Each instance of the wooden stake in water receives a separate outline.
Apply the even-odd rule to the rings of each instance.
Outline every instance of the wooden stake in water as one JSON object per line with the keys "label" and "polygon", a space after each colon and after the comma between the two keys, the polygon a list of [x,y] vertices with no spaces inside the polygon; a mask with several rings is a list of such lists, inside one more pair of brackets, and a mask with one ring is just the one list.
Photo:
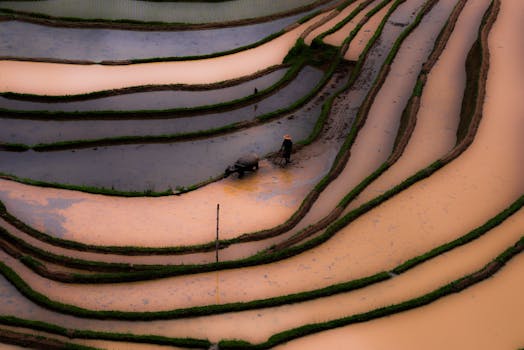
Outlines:
{"label": "wooden stake in water", "polygon": [[220,206],[221,205],[217,204],[216,225],[216,261],[218,264],[218,259],[219,239],[219,210]]}
{"label": "wooden stake in water", "polygon": [[[219,239],[219,208],[220,208],[219,204],[217,204],[216,223],[216,243],[215,247],[216,249],[216,261],[218,264],[218,259]],[[219,304],[219,296],[220,298],[219,291],[219,272],[217,269],[216,274],[216,304]]]}

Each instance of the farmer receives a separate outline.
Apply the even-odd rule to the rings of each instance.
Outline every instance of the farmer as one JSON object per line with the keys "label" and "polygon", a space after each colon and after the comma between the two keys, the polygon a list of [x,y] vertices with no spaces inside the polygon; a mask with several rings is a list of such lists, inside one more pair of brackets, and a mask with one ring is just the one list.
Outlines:
{"label": "farmer", "polygon": [[282,155],[282,156],[285,160],[285,164],[287,164],[290,162],[290,158],[292,150],[293,143],[290,135],[286,134],[284,137],[280,151]]}

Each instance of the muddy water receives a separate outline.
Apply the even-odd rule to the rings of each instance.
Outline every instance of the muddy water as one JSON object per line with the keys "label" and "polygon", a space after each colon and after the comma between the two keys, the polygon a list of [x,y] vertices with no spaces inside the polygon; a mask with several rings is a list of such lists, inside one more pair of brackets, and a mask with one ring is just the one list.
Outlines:
{"label": "muddy water", "polygon": [[524,266],[524,254],[516,257],[494,276],[460,293],[448,296],[424,307],[368,322],[348,326],[301,338],[274,348],[281,350],[296,350],[327,348],[333,349],[346,348],[371,349],[427,349],[431,350],[448,349],[478,349],[482,350],[501,349],[520,349],[524,343],[522,328],[524,321],[524,313],[516,311],[524,309],[524,303],[521,296],[524,291],[524,281],[522,273]]}
{"label": "muddy water", "polygon": [[365,48],[368,42],[374,34],[380,23],[389,10],[393,3],[391,3],[382,9],[372,16],[360,30],[352,41],[349,47],[344,56],[345,60],[357,61],[360,55]]}
{"label": "muddy water", "polygon": [[[57,190],[40,189],[31,191],[32,187],[4,181],[1,185],[0,195],[7,204],[8,209],[32,225],[54,236],[95,244],[165,246],[204,243],[213,240],[216,215],[211,198],[221,203],[220,220],[220,238],[232,238],[242,233],[275,226],[292,214],[314,182],[306,176],[318,181],[317,175],[326,171],[338,147],[330,143],[317,145],[314,152],[308,152],[308,159],[300,159],[300,168],[282,169],[264,161],[258,175],[242,182],[225,180],[179,197],[140,200],[131,199],[111,200],[107,202],[108,197],[96,196]],[[141,264],[185,264],[215,262],[215,252],[197,254],[158,256],[128,256],[88,253],[60,248],[41,242],[18,230],[1,219],[0,226],[32,245],[53,253],[87,260]],[[220,251],[219,256],[221,261],[251,256],[284,238],[276,238],[267,240],[238,244]],[[149,234],[153,228],[155,235]]]}
{"label": "muddy water", "polygon": [[430,164],[452,149],[456,141],[456,130],[458,126],[462,101],[462,94],[465,84],[465,63],[466,57],[473,43],[477,37],[479,25],[483,15],[490,3],[488,0],[467,3],[458,19],[454,30],[443,53],[428,76],[428,80],[421,98],[421,104],[414,131],[403,155],[392,167],[371,185],[347,207],[346,213],[389,189],[417,171]]}
{"label": "muddy water", "polygon": [[457,0],[444,0],[437,3],[416,29],[404,41],[391,66],[390,72],[374,101],[368,114],[366,123],[360,132],[351,150],[350,168],[353,168],[355,173],[369,174],[384,161],[385,161],[391,152],[398,128],[401,114],[410,96],[420,69],[433,47],[436,37],[449,16]]}
{"label": "muddy water", "polygon": [[140,31],[92,28],[77,28],[51,27],[24,22],[14,21],[0,22],[0,56],[5,56],[23,58],[44,58],[78,60],[85,60],[97,62],[108,60],[121,60],[170,57],[198,56],[227,51],[254,43],[293,24],[308,13],[303,13],[296,15],[262,23],[234,27],[184,31]]}
{"label": "muddy water", "polygon": [[366,14],[369,11],[379,4],[382,1],[376,0],[370,4],[365,8],[361,11],[352,19],[340,29],[332,34],[329,35],[324,38],[324,42],[334,46],[341,46],[343,42],[349,35]]}
{"label": "muddy water", "polygon": [[[122,0],[95,0],[88,3],[81,0],[51,0],[49,1],[28,1],[24,2],[14,1],[2,1],[1,8],[44,14],[57,17],[72,17],[88,19],[124,19],[140,21],[152,21],[186,23],[214,23],[266,16],[291,10],[313,3],[316,0],[291,0],[279,2],[260,0],[239,0],[223,2],[206,3],[200,2],[150,2]],[[319,7],[321,8],[330,5],[333,1]]]}
{"label": "muddy water", "polygon": [[[363,277],[381,270],[391,268],[408,259],[453,239],[480,225],[506,207],[524,192],[524,188],[520,176],[523,163],[519,161],[518,150],[522,148],[522,139],[517,132],[521,123],[522,105],[519,92],[523,83],[515,78],[515,73],[522,69],[519,44],[512,28],[518,23],[517,11],[503,8],[501,20],[497,21],[490,37],[492,64],[487,84],[488,99],[484,108],[484,116],[475,141],[463,155],[427,179],[416,184],[353,222],[324,244],[311,251],[275,264],[219,272],[220,302],[257,299],[322,287],[345,280]],[[107,294],[107,288],[119,295],[119,300],[136,300],[134,304],[127,307],[138,307],[140,296],[147,290],[149,308],[162,299],[162,307],[181,305],[196,305],[215,302],[216,273],[203,274],[125,286],[106,286],[96,287],[88,294],[95,299]],[[497,117],[505,114],[504,120]]]}
{"label": "muddy water", "polygon": [[[365,97],[370,85],[374,81],[383,62],[398,35],[403,31],[403,27],[394,24],[399,23],[410,23],[424,1],[407,1],[398,7],[388,20],[378,41],[371,49],[363,67],[363,72],[351,90],[341,98],[339,109],[334,111],[339,118],[355,118],[359,107]],[[294,230],[295,232],[321,220],[330,210],[336,206],[346,193],[368,175],[366,167],[368,160],[365,153],[376,148],[372,139],[367,139],[366,150],[362,146],[357,160],[354,150],[346,167],[340,175],[321,194],[312,208]],[[399,109],[396,102],[390,101],[387,105]],[[395,85],[389,93],[401,92]],[[404,93],[404,99],[412,92],[407,89]],[[400,76],[394,77],[390,75],[389,79],[402,80]],[[357,142],[362,139],[362,130],[357,138]],[[391,140],[394,136],[389,134],[387,139]],[[370,128],[368,123],[364,128]],[[422,25],[417,28],[417,31],[421,29]],[[415,75],[415,71],[408,74]],[[408,51],[413,53],[413,49]]]}
{"label": "muddy water", "polygon": [[313,39],[331,28],[350,14],[357,7],[366,0],[357,0],[345,8],[335,17],[312,31],[304,38],[305,44],[310,45]]}
{"label": "muddy water", "polygon": [[186,245],[204,243],[214,239],[216,221],[216,204],[221,203],[220,222],[221,238],[229,238],[237,236],[241,233],[254,231],[275,226],[284,221],[295,211],[308,191],[328,169],[336,152],[336,148],[329,148],[287,169],[276,168],[270,162],[262,162],[256,176],[247,175],[243,180],[232,177],[209,185],[202,189],[179,196],[156,198],[128,198],[108,197],[61,190],[39,188],[1,180],[0,191],[2,200],[13,214],[29,224],[52,235],[88,243],[104,245],[130,245],[161,246]]}
{"label": "muddy water", "polygon": [[243,77],[277,64],[281,64],[284,58],[302,32],[318,19],[313,18],[303,24],[283,35],[269,42],[252,49],[229,55],[214,58],[188,61],[135,64],[126,66],[74,65],[36,62],[0,61],[0,73],[2,77],[0,84],[0,91],[6,91],[47,95],[61,95],[86,93],[96,91],[153,84],[172,84],[176,83],[195,84],[206,84]]}
{"label": "muddy water", "polygon": [[20,153],[0,152],[0,171],[23,177],[43,180],[43,181],[136,191],[161,191],[189,186],[209,179],[223,173],[225,168],[233,163],[242,155],[253,152],[262,155],[278,150],[282,142],[282,134],[290,134],[297,141],[307,138],[313,129],[321,110],[324,100],[344,83],[340,76],[346,76],[346,71],[335,75],[315,98],[293,113],[270,122],[236,132],[207,139],[159,144],[137,144],[51,152],[35,152],[31,151]]}
{"label": "muddy water", "polygon": [[255,87],[260,91],[271,86],[279,81],[286,73],[288,69],[283,68],[254,79],[228,87],[208,90],[188,90],[152,91],[126,94],[80,101],[48,103],[25,101],[0,97],[0,108],[16,110],[68,111],[113,110],[127,111],[134,110],[155,110],[179,108],[188,108],[206,105],[212,105],[242,98],[253,94]]}
{"label": "muddy water", "polygon": [[[319,83],[323,76],[323,72],[315,68],[305,67],[294,80],[280,89],[274,94],[258,102],[227,111],[170,119],[154,119],[145,117],[139,120],[88,120],[48,121],[9,119],[0,119],[0,139],[4,142],[10,142],[30,144],[77,140],[96,139],[111,137],[132,136],[162,135],[194,132],[222,127],[227,125],[244,121],[252,121],[256,117],[283,109],[305,96]],[[106,106],[96,106],[96,109],[106,110]],[[139,109],[144,110],[149,108],[136,105]],[[21,105],[26,105],[26,102],[16,102]],[[254,92],[252,88],[244,93]],[[177,93],[170,92],[165,95],[172,95]],[[118,108],[128,108],[125,104]],[[126,100],[133,97],[126,95]],[[93,100],[90,105],[97,104]],[[108,101],[113,105],[115,101]]]}
{"label": "muddy water", "polygon": [[[142,322],[112,322],[104,321],[94,324],[87,320],[81,321],[76,320],[72,323],[67,318],[58,322],[71,327],[82,327],[104,331],[129,332],[137,334],[152,333],[166,336],[207,338],[213,341],[236,338],[256,342],[264,341],[273,334],[306,324],[326,321],[372,310],[379,307],[397,303],[422,295],[463,276],[478,270],[521,237],[524,223],[524,208],[497,227],[478,239],[472,242],[424,263],[392,279],[354,291],[320,299],[286,306],[189,319],[164,321]],[[20,311],[19,317],[27,317],[27,308],[19,297],[5,295],[5,300],[10,302],[5,312],[17,307]],[[25,268],[20,269],[15,267],[30,284],[39,284],[38,279],[30,273],[24,273]],[[41,314],[47,322],[57,322],[48,311]],[[58,287],[50,286],[42,279],[45,290]],[[46,294],[52,298],[58,293],[51,291]],[[68,290],[76,288],[66,284]],[[143,299],[149,301],[149,293]],[[62,299],[60,295],[69,293],[62,292],[57,297]],[[113,293],[118,293],[115,287]],[[13,266],[8,260],[8,265]],[[75,300],[79,298],[68,298]],[[110,305],[116,308],[115,304]]]}
{"label": "muddy water", "polygon": [[[492,57],[492,71],[488,85],[490,97],[485,110],[491,109],[491,114],[486,114],[474,146],[483,153],[487,153],[489,162],[483,169],[493,166],[500,174],[491,173],[481,179],[486,181],[474,182],[476,174],[460,174],[461,167],[452,167],[462,161],[463,157],[444,169],[452,168],[457,176],[467,177],[460,182],[462,192],[453,187],[457,181],[453,179],[453,172],[444,177],[440,176],[441,171],[423,183],[426,191],[425,195],[431,194],[431,200],[438,203],[427,204],[420,212],[417,205],[408,208],[398,199],[405,194],[397,196],[385,205],[374,211],[382,216],[376,216],[375,226],[382,226],[380,220],[393,224],[395,216],[404,216],[400,224],[405,225],[406,218],[421,223],[423,218],[416,214],[426,214],[436,217],[438,212],[448,209],[448,213],[440,215],[435,222],[438,226],[449,219],[458,224],[462,218],[448,216],[458,211],[464,216],[486,217],[483,206],[494,206],[500,204],[498,199],[499,193],[491,186],[492,193],[469,203],[459,203],[449,206],[441,198],[445,196],[470,195],[471,191],[468,187],[474,186],[474,191],[483,189],[485,182],[489,185],[495,182],[505,201],[509,197],[508,188],[514,193],[523,193],[520,180],[507,174],[520,174],[522,169],[516,169],[512,167],[516,161],[510,164],[507,159],[516,157],[516,151],[522,147],[515,132],[515,123],[520,121],[517,116],[522,115],[522,106],[516,93],[511,92],[512,88],[521,91],[521,83],[515,80],[515,72],[521,72],[522,51],[514,29],[519,24],[518,11],[518,1],[503,3],[516,6],[502,12],[513,21],[497,21],[491,41]],[[402,329],[392,328],[388,330],[380,329],[375,333],[367,333],[371,342],[386,339],[385,348],[391,348],[391,344],[400,344],[398,348],[428,348],[428,344],[434,344],[436,348],[452,347],[467,348],[471,343],[457,343],[464,341],[476,342],[470,347],[501,348],[515,348],[522,344],[520,328],[522,320],[507,316],[520,317],[514,310],[523,308],[518,303],[521,293],[521,265],[524,261],[519,257],[494,277],[462,293],[444,299],[422,309],[412,311],[388,318],[354,326],[351,328],[364,327],[381,322],[390,322],[391,327],[402,326]],[[337,344],[346,343],[357,338],[346,333],[344,337],[336,339],[328,346],[336,349]],[[410,188],[406,201],[416,202],[421,196]],[[455,336],[444,337],[435,334],[435,329],[445,329],[448,335],[458,331]],[[2,300],[8,301],[9,293],[14,290],[2,288]],[[317,342],[302,344],[299,348],[319,348]],[[414,335],[422,334],[420,343],[413,345]],[[417,245],[425,243],[408,240],[403,246]],[[502,115],[508,116],[509,121],[494,117],[501,114],[494,112],[506,112]],[[364,340],[356,345],[361,347],[372,346]],[[324,333],[329,334],[336,332],[347,331],[348,327]],[[391,238],[406,231],[402,229],[392,233]],[[35,318],[43,317],[46,311],[35,313]],[[443,183],[446,187],[435,189],[435,183]],[[423,318],[410,316],[424,311]],[[330,340],[320,339],[322,346],[326,346]],[[426,231],[417,231],[418,236],[426,236]],[[493,131],[499,137],[485,137]],[[464,329],[464,325],[477,325],[472,329]],[[463,208],[472,208],[471,203],[475,203],[474,210],[468,211]],[[18,313],[25,308],[21,307],[11,311]],[[375,251],[376,244],[370,244],[369,249]],[[402,320],[403,316],[407,318],[407,326]],[[427,316],[426,311],[436,309]],[[511,139],[501,138],[511,134]],[[430,323],[424,328],[424,320]],[[309,341],[312,337],[297,341]],[[384,240],[383,234],[381,240],[377,240],[377,244]],[[515,288],[501,287],[511,285]],[[455,341],[456,346],[448,344]],[[497,128],[499,122],[504,125]],[[444,234],[450,230],[441,230]],[[496,82],[501,85],[493,87]],[[357,244],[361,249],[366,247]],[[435,320],[443,322],[435,324]],[[496,105],[488,108],[491,103]],[[445,303],[445,307],[439,308]],[[508,154],[508,158],[503,157]]]}
{"label": "muddy water", "polygon": [[[181,255],[157,255],[131,256],[111,254],[99,254],[61,248],[41,241],[17,229],[2,219],[0,219],[0,226],[6,230],[12,235],[24,240],[28,244],[50,253],[62,256],[91,261],[115,263],[148,264],[161,264],[165,265],[176,264],[202,263],[215,261],[215,252],[208,253]],[[60,269],[65,270],[61,266]],[[72,269],[67,270],[72,272]]]}
{"label": "muddy water", "polygon": [[[156,245],[157,240],[161,244],[191,244],[195,242],[194,237],[199,237],[197,241],[208,241],[209,227],[214,227],[214,209],[217,202],[225,203],[216,193],[215,184],[208,186],[203,190],[186,194],[175,201],[171,198],[117,200],[113,197],[96,196],[59,190],[38,188],[3,181],[2,187],[7,191],[2,194],[2,199],[13,213],[29,224],[49,233],[71,239],[100,244],[117,244],[114,238],[123,244],[133,244]],[[364,72],[349,93],[344,95],[338,100],[334,110],[335,119],[348,119],[348,110],[353,117],[381,63],[381,59],[389,49],[401,29],[397,26],[387,24],[378,44],[372,48],[364,66]],[[238,217],[232,221],[236,224],[224,231],[238,233],[271,227],[284,221],[293,212],[286,200],[271,194],[272,188],[264,185],[267,190],[261,193],[260,198],[274,199],[266,209],[279,208],[266,213],[264,223],[259,220],[251,221],[244,220],[250,218],[257,219],[248,203],[245,198],[258,198],[250,192],[237,192],[235,196],[239,201],[233,200],[233,195],[227,198],[228,203],[243,203],[235,206]],[[327,196],[321,195],[318,203],[310,213],[305,222],[315,222],[324,215],[341,199],[341,195],[349,186],[342,182]],[[410,21],[411,15],[423,2],[420,0],[404,2],[390,18],[396,22]],[[170,213],[181,211],[180,219],[176,221],[181,233],[191,231],[192,235],[172,234],[172,219],[166,217],[165,210]],[[145,234],[151,222],[155,223],[155,235]],[[169,204],[166,208],[166,203],[181,203],[172,210]],[[194,210],[188,210],[196,204],[189,206],[185,203],[200,203]],[[126,229],[130,219],[135,230]],[[295,204],[302,200],[294,196]],[[218,198],[210,203],[208,198]],[[233,182],[234,186],[238,186],[239,182]],[[153,243],[147,243],[153,237]]]}

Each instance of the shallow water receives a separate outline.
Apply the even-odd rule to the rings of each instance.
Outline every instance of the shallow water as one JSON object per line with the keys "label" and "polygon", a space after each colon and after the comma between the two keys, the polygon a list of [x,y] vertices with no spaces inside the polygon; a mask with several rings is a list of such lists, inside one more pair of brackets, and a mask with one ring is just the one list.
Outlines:
{"label": "shallow water", "polygon": [[[521,105],[518,92],[523,82],[513,79],[515,70],[521,69],[510,39],[512,21],[498,22],[490,38],[490,48],[492,52],[492,66],[488,79],[488,99],[484,110],[485,114],[474,142],[460,157],[427,179],[419,182],[356,220],[344,228],[327,242],[313,250],[274,264],[219,272],[220,302],[257,299],[322,287],[345,280],[362,277],[382,270],[391,268],[410,258],[458,237],[478,226],[505,208],[524,192],[523,184],[519,176],[522,163],[515,160],[522,145],[522,139],[515,131],[521,120]],[[179,305],[169,295],[174,292],[177,301],[185,305],[196,305],[215,302],[216,273],[207,273],[191,276],[147,282],[148,304],[154,301],[163,307]],[[121,296],[126,295],[130,297],[140,289],[140,285],[134,284],[132,289],[115,286],[101,286],[92,295],[104,295],[104,289],[109,288]],[[504,119],[496,118],[502,111],[508,117]],[[513,89],[501,89],[501,83]],[[483,172],[474,166],[482,166]]]}
{"label": "shallow water", "polygon": [[312,67],[305,67],[296,78],[273,94],[258,102],[242,107],[222,112],[210,113],[203,113],[199,115],[169,119],[160,119],[148,118],[145,114],[143,119],[121,120],[78,120],[62,121],[47,121],[16,119],[0,119],[0,141],[9,142],[29,144],[48,143],[63,141],[97,139],[112,137],[132,136],[164,135],[194,132],[221,127],[227,125],[244,121],[252,121],[256,117],[286,108],[293,103],[308,94],[319,83],[323,76],[323,72]]}
{"label": "shallow water", "polygon": [[418,74],[422,66],[432,49],[440,31],[450,14],[457,0],[443,0],[438,2],[424,18],[412,33],[406,38],[391,65],[390,71],[379,92],[375,98],[367,116],[366,123],[359,133],[351,150],[351,157],[348,162],[349,168],[353,169],[354,174],[362,174],[366,176],[387,159],[391,152],[397,133],[402,112],[405,107],[415,85]]}
{"label": "shallow water", "polygon": [[[358,112],[359,107],[363,101],[372,83],[376,78],[382,64],[397,37],[403,28],[395,25],[392,23],[410,23],[418,10],[424,1],[407,1],[399,6],[393,13],[385,25],[382,33],[374,46],[370,49],[361,74],[350,91],[342,95],[339,109],[334,111],[338,118],[355,118]],[[317,222],[327,215],[357,183],[367,175],[359,166],[353,166],[351,157],[347,165],[340,175],[321,193],[319,197],[310,210],[293,231],[297,232],[307,226]],[[356,160],[354,164],[360,164]]]}
{"label": "shallow water", "polygon": [[[147,246],[156,245],[156,241],[180,244],[193,244],[193,237],[209,241],[205,233],[210,227],[214,227],[214,212],[215,201],[208,203],[208,198],[222,198],[215,193],[215,183],[197,191],[185,194],[181,197],[168,198],[155,198],[119,199],[112,197],[97,196],[53,189],[37,188],[4,181],[4,186],[13,189],[2,195],[2,199],[13,213],[24,221],[44,231],[70,239],[101,244],[111,244],[115,237],[123,244],[143,244]],[[369,82],[377,73],[383,59],[401,28],[387,23],[379,41],[371,50],[364,66],[363,73],[349,92],[342,95],[332,112],[335,120],[347,120],[348,124],[369,88]],[[245,209],[238,212],[238,216],[234,213],[229,213],[236,224],[224,232],[236,233],[249,232],[274,226],[286,220],[297,207],[287,205],[287,200],[281,201],[280,196],[271,196],[271,186],[264,186],[268,193],[261,198],[274,198],[271,204],[265,208],[269,210],[272,205],[277,205],[276,210],[270,211],[265,216],[264,224],[250,212],[251,204],[256,205],[250,192],[237,192],[234,197],[240,199],[235,207]],[[329,196],[322,195],[297,229],[306,226],[324,216],[341,198],[347,187],[342,183],[341,187],[335,187]],[[394,21],[406,21],[413,16],[409,15],[422,4],[421,0],[407,2],[400,6],[393,15]],[[181,212],[177,225],[182,233],[191,230],[195,235],[171,234],[172,221],[163,212]],[[200,203],[194,212],[202,215],[191,214],[187,209],[194,206],[184,203]],[[152,221],[155,223],[155,235],[146,234]],[[68,198],[63,205],[53,198]],[[132,236],[126,228],[128,223],[133,225]],[[302,200],[295,196],[296,206]],[[233,197],[229,197],[230,204],[236,202]],[[137,209],[135,215],[127,214]],[[177,206],[171,209],[172,202]],[[213,212],[205,216],[206,211]],[[167,203],[171,204],[167,207],[163,207]],[[245,200],[246,194],[250,200]],[[105,209],[100,211],[102,205]]]}
{"label": "shallow water", "polygon": [[[96,244],[141,244],[147,246],[202,243],[209,241],[209,227],[215,227],[215,215],[214,210],[217,202],[237,208],[229,213],[224,205],[223,211],[224,237],[274,226],[286,220],[297,208],[304,196],[329,167],[337,150],[337,146],[325,148],[322,152],[313,153],[310,159],[301,159],[288,170],[281,171],[267,171],[272,167],[263,163],[256,176],[247,176],[240,181],[233,177],[207,186],[203,189],[185,194],[181,197],[147,198],[130,199],[90,195],[74,192],[32,187],[6,181],[2,185],[2,198],[12,213],[32,225],[49,233],[83,241],[87,240]],[[275,135],[269,134],[275,138],[273,147],[278,148],[281,142],[281,131]],[[285,119],[275,124],[286,130],[286,124],[297,119]],[[343,82],[343,78],[333,88],[329,83],[326,91],[332,91]],[[173,219],[177,222],[178,233],[173,236]],[[257,219],[260,212],[267,213],[263,222]],[[130,233],[126,226],[132,219],[134,229]],[[151,224],[155,222],[155,235],[150,234]],[[314,110],[308,111],[306,106],[304,113],[313,116]],[[100,210],[100,206],[110,205],[111,209]],[[136,215],[130,215],[130,211],[137,209]],[[174,217],[165,213],[175,213]],[[190,230],[193,235],[186,235]]]}
{"label": "shallow water", "polygon": [[[523,49],[515,28],[521,25],[519,14],[523,8],[518,1],[506,1],[490,40],[492,66],[488,83],[488,99],[477,139],[465,154],[430,178],[416,185],[377,208],[350,226],[355,240],[338,239],[347,228],[332,240],[307,255],[312,260],[321,257],[336,257],[343,248],[347,254],[324,271],[312,270],[308,264],[300,265],[297,260],[286,268],[292,280],[304,270],[308,276],[307,287],[311,288],[315,279],[326,278],[330,284],[335,280],[330,273],[344,263],[344,277],[350,277],[376,263],[379,268],[394,265],[397,261],[452,238],[497,212],[524,191],[521,180],[522,158],[518,151],[524,147],[517,131],[521,130],[524,109],[521,100],[522,82],[517,80],[522,70]],[[351,345],[358,348],[447,348],[514,349],[522,345],[522,313],[514,312],[524,307],[521,297],[524,285],[522,274],[524,260],[521,256],[516,258],[495,276],[461,293],[447,297],[425,307],[374,321],[342,328],[290,342],[285,346],[303,349],[334,348]],[[114,324],[105,321],[83,320],[56,314],[30,304],[1,278],[0,296],[5,306],[1,312],[38,319],[52,320],[71,326],[114,328]],[[229,280],[230,287],[249,293],[249,287],[264,289],[265,284],[255,280],[245,271]],[[274,275],[267,275],[273,288],[287,289],[288,279],[274,279]],[[149,329],[160,324],[155,322],[133,323],[130,327]],[[220,273],[206,276],[211,280],[218,275],[221,291],[227,297],[222,284],[228,280]],[[198,324],[200,335],[216,328],[220,323],[216,322],[208,328]],[[255,330],[262,329],[257,322],[258,314],[252,314]],[[359,259],[359,251],[368,251],[368,259]],[[467,245],[473,252],[472,256],[477,257],[478,246]],[[199,276],[195,276],[193,288],[200,290],[197,285]],[[178,331],[163,324],[163,331]],[[260,291],[263,297],[268,296],[267,289]],[[275,325],[281,320],[273,319],[268,323]],[[460,268],[465,266],[462,253]],[[410,251],[406,256],[398,251]],[[453,272],[456,265],[446,271]],[[388,294],[383,288],[381,293]]]}
{"label": "shallow water", "polygon": [[[117,245],[168,246],[197,244],[211,241],[215,238],[216,215],[216,204],[220,203],[220,238],[233,238],[240,234],[278,225],[295,211],[304,197],[330,166],[336,152],[332,149],[327,149],[312,158],[288,169],[281,169],[273,166],[268,162],[263,162],[256,176],[247,176],[241,180],[233,177],[208,185],[205,191],[195,191],[179,196],[157,198],[152,202],[150,198],[123,198],[88,195],[69,191],[44,189],[27,192],[28,186],[2,181],[0,194],[9,211],[30,225],[53,236],[99,245]],[[163,263],[167,264],[214,261],[214,253],[204,254],[193,254],[189,257],[180,256],[120,257],[77,252],[70,252],[40,244],[35,239],[29,239],[30,243],[51,251],[81,258],[108,261],[127,261],[135,263]],[[9,231],[28,240],[26,235],[18,233],[7,226]]]}
{"label": "shallow water", "polygon": [[54,102],[50,103],[26,101],[6,98],[0,96],[0,108],[15,110],[50,111],[111,111],[158,110],[180,108],[189,108],[226,102],[252,95],[256,87],[260,91],[276,83],[284,76],[288,69],[283,68],[254,79],[227,87],[208,90],[194,90],[186,89],[162,91],[152,91],[122,94],[114,96],[95,98],[82,101],[60,102]]}
{"label": "shallow water", "polygon": [[[0,8],[44,14],[56,17],[73,17],[87,19],[124,19],[140,21],[152,21],[186,23],[215,23],[267,16],[295,9],[312,3],[316,0],[291,0],[278,2],[261,0],[237,0],[222,2],[148,2],[133,0],[92,0],[88,2],[81,0],[49,0],[45,1],[1,1]],[[320,8],[331,5],[333,1],[319,7]]]}
{"label": "shallow water", "polygon": [[[380,0],[376,0],[370,4],[356,15],[356,16],[341,28],[335,32],[325,37],[323,40],[326,43],[335,46],[341,46],[344,40],[349,36],[351,32],[367,13],[381,2]],[[390,8],[390,5],[385,6]]]}
{"label": "shallow water", "polygon": [[70,95],[135,86],[140,86],[154,84],[209,84],[247,76],[270,67],[281,64],[288,52],[292,48],[302,32],[324,15],[320,14],[290,31],[269,42],[252,49],[239,52],[234,54],[213,58],[187,61],[146,63],[121,66],[81,65],[0,60],[0,73],[2,77],[0,84],[0,91],[47,95]]}
{"label": "shallow water", "polygon": [[82,60],[97,62],[106,61],[172,57],[199,56],[227,51],[249,45],[283,29],[292,24],[312,11],[272,21],[234,27],[179,31],[138,31],[113,29],[52,27],[17,21],[8,21],[0,22],[0,56],[23,58]]}
{"label": "shallow water", "polygon": [[380,23],[393,4],[392,2],[391,4],[387,5],[382,9],[372,16],[360,30],[354,38],[344,56],[345,60],[357,61],[360,55],[363,51],[380,24]]}
{"label": "shallow water", "polygon": [[524,254],[516,257],[494,276],[460,293],[450,295],[421,308],[363,323],[343,327],[294,340],[274,348],[281,350],[330,348],[339,349],[341,345],[361,349],[427,349],[431,350],[450,349],[477,349],[481,350],[502,349],[516,349],[521,347],[524,342],[522,327],[524,315],[516,310],[522,310],[524,306],[521,296],[524,291],[524,280],[521,273],[524,268]]}
{"label": "shallow water", "polygon": [[47,152],[35,152],[31,151],[20,153],[0,152],[0,171],[23,177],[35,178],[44,181],[138,191],[163,191],[169,188],[174,190],[181,186],[188,186],[208,179],[222,173],[227,166],[233,164],[241,155],[252,152],[263,155],[280,148],[282,134],[290,133],[296,141],[304,139],[310,134],[319,115],[324,99],[342,84],[335,76],[327,85],[320,94],[294,113],[271,122],[233,133],[207,139],[163,144],[146,144],[98,147],[87,149]]}
{"label": "shallow water", "polygon": [[[101,321],[94,326],[86,320],[84,327],[121,332],[146,333],[161,334],[167,336],[208,338],[212,341],[235,338],[255,342],[264,341],[273,334],[306,324],[326,321],[372,310],[379,307],[397,303],[420,296],[463,276],[480,269],[522,236],[521,228],[524,223],[524,208],[497,227],[475,241],[432,259],[392,279],[350,292],[301,303],[277,307],[188,319],[145,322],[129,322]],[[52,299],[68,293],[54,293],[55,288],[64,288],[71,289],[78,288],[60,284],[47,287],[44,280],[25,272],[25,268],[21,268],[22,275],[31,285],[51,290],[47,295]],[[25,317],[27,307],[21,306],[21,299],[14,296],[6,298],[14,305],[8,309],[20,307],[20,317]],[[148,302],[144,307],[152,307],[149,293],[143,297]],[[48,316],[54,312],[46,312],[44,318],[52,322],[58,322]],[[78,304],[78,297],[65,298]],[[79,320],[68,326],[79,327]],[[93,302],[103,303],[102,299]],[[107,292],[106,299],[112,292]],[[65,320],[60,321],[63,325]]]}
{"label": "shallow water", "polygon": [[314,38],[328,30],[339,22],[345,18],[363,2],[367,0],[357,0],[345,8],[336,16],[312,31],[304,39],[305,43],[309,46]]}
{"label": "shallow water", "polygon": [[421,103],[414,131],[402,156],[396,163],[376,180],[348,206],[344,214],[384,192],[419,170],[427,166],[450,151],[456,143],[456,131],[458,126],[462,101],[462,91],[464,90],[466,77],[465,68],[466,57],[473,43],[477,38],[479,26],[483,15],[491,1],[485,0],[467,3],[458,19],[453,32],[441,56],[430,73],[421,99]]}

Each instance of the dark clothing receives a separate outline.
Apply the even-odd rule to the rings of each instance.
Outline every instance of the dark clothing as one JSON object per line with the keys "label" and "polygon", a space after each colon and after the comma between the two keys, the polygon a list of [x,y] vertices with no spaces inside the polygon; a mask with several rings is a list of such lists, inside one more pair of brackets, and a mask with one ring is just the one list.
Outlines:
{"label": "dark clothing", "polygon": [[281,147],[282,155],[283,158],[285,158],[287,164],[288,163],[290,162],[290,158],[292,151],[292,146],[293,144],[291,140],[289,139],[284,139],[284,140]]}

